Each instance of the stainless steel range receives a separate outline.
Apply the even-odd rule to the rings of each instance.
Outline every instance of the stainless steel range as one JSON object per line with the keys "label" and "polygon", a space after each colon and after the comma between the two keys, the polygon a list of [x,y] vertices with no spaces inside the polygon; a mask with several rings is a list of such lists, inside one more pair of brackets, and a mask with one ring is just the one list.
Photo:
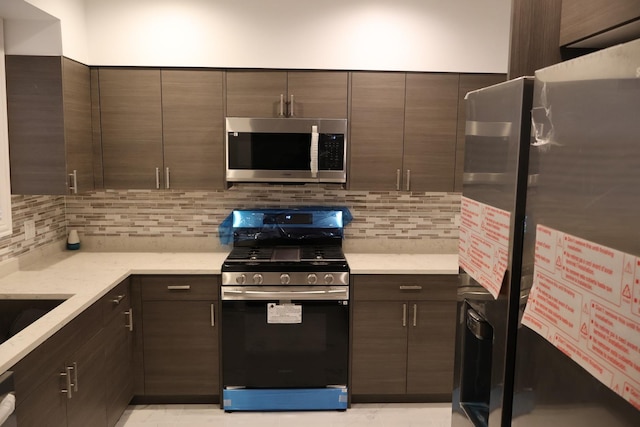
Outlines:
{"label": "stainless steel range", "polygon": [[345,210],[307,209],[268,210],[237,210],[232,213],[233,248],[222,267],[222,361],[223,407],[226,411],[257,410],[278,410],[347,409],[347,397],[349,322],[349,268],[342,249]]}

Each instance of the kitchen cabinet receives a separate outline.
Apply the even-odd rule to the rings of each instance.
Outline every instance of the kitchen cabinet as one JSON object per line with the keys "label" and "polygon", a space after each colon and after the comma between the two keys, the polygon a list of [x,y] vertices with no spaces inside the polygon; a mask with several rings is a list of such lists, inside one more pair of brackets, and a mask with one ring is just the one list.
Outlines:
{"label": "kitchen cabinet", "polygon": [[506,75],[502,74],[461,74],[459,81],[458,99],[457,106],[458,111],[457,116],[457,137],[455,159],[455,180],[454,191],[458,192],[462,192],[464,165],[465,137],[466,123],[466,108],[465,97],[468,92],[476,90],[506,81]]}
{"label": "kitchen cabinet", "polygon": [[5,57],[6,68],[7,106],[12,194],[64,195],[87,192],[94,189],[93,176],[90,71],[87,66],[63,57],[53,56],[19,56],[9,55]]}
{"label": "kitchen cabinet", "polygon": [[351,75],[350,154],[350,162],[348,174],[348,187],[354,190],[400,190],[403,148],[405,89],[405,73],[355,72]]}
{"label": "kitchen cabinet", "polygon": [[16,406],[17,422],[21,427],[60,426],[107,426],[105,403],[104,370],[105,357],[102,330],[103,315],[101,303],[95,303],[24,358],[13,367],[16,390]]}
{"label": "kitchen cabinet", "polygon": [[141,294],[144,385],[144,395],[147,401],[154,398],[189,396],[214,401],[219,395],[218,306],[219,276],[139,276]]}
{"label": "kitchen cabinet", "polygon": [[314,118],[347,118],[348,73],[337,71],[265,71],[231,70],[226,72],[226,115],[232,117],[291,117]]}
{"label": "kitchen cabinet", "polygon": [[450,399],[452,389],[457,275],[355,275],[353,281],[351,390],[354,401],[386,401],[390,398],[432,400]]}
{"label": "kitchen cabinet", "polygon": [[134,329],[132,305],[130,287],[130,280],[128,278],[102,298],[104,323],[105,359],[106,384],[105,388],[106,400],[106,411],[107,425],[110,427],[115,425],[132,399],[133,395],[133,333]]}
{"label": "kitchen cabinet", "polygon": [[601,48],[632,40],[640,37],[640,3],[636,0],[594,0],[587,2],[576,0],[563,0],[561,8],[560,31],[560,46]]}
{"label": "kitchen cabinet", "polygon": [[222,72],[214,70],[100,68],[98,72],[99,86],[100,130],[100,144],[102,148],[103,183],[105,188],[144,189],[219,189],[224,188]]}
{"label": "kitchen cabinet", "polygon": [[402,189],[408,191],[452,191],[454,186],[457,123],[458,115],[458,97],[459,75],[454,73],[447,74],[435,73],[406,73],[406,91],[404,125],[403,163],[402,167],[403,175]]}
{"label": "kitchen cabinet", "polygon": [[455,156],[458,88],[458,74],[426,73],[398,73],[358,72],[352,74],[350,159],[349,188],[359,190],[449,191],[453,191]]}

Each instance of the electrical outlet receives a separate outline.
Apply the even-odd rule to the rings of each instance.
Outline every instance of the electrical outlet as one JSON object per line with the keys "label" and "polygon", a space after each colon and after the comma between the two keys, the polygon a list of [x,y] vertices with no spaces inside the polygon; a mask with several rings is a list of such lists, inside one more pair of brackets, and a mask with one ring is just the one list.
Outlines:
{"label": "electrical outlet", "polygon": [[24,228],[25,240],[30,240],[34,239],[36,235],[36,231],[35,222],[32,220],[26,220],[24,224]]}

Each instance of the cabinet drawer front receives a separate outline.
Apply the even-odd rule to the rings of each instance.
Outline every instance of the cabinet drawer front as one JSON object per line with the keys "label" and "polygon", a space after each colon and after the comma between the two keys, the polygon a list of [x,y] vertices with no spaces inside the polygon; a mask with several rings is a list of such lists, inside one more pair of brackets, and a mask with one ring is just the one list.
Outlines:
{"label": "cabinet drawer front", "polygon": [[127,278],[101,298],[104,318],[104,324],[106,325],[111,321],[113,317],[119,314],[121,315],[131,307],[130,288],[130,279]]}
{"label": "cabinet drawer front", "polygon": [[457,275],[353,275],[353,294],[355,300],[366,300],[373,301],[377,300],[396,301],[419,300],[456,300]]}
{"label": "cabinet drawer front", "polygon": [[142,301],[161,300],[218,300],[219,276],[195,276],[145,276],[141,277],[142,293]]}

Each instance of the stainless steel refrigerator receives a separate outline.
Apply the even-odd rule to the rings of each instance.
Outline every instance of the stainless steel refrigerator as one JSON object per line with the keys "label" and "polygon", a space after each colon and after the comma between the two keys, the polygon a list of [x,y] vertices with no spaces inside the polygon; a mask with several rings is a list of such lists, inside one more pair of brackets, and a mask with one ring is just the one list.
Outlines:
{"label": "stainless steel refrigerator", "polygon": [[533,92],[533,79],[529,76],[468,93],[466,97],[466,131],[459,253],[461,268],[459,277],[455,359],[454,364],[454,387],[452,401],[452,427],[489,426],[501,426],[510,419],[515,340],[520,293],[521,262],[527,189],[531,182],[528,165],[536,160],[529,158],[531,111]]}
{"label": "stainless steel refrigerator", "polygon": [[515,384],[512,420],[511,425],[519,427],[567,426],[604,427],[640,426],[640,189],[640,39],[537,71],[535,75],[531,155],[537,156],[536,185],[527,194],[522,285],[523,297],[515,350]]}

